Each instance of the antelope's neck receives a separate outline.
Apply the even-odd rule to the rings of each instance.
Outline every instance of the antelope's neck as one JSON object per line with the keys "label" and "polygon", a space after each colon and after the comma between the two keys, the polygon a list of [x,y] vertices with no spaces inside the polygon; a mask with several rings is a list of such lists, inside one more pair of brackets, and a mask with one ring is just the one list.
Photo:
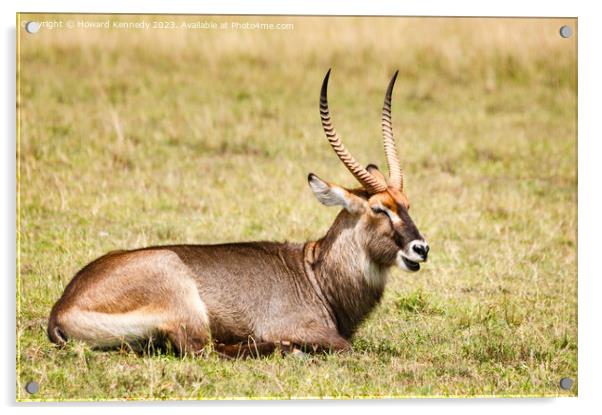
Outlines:
{"label": "antelope's neck", "polygon": [[350,338],[359,325],[378,304],[382,296],[387,279],[388,267],[380,266],[371,260],[366,249],[362,234],[354,223],[347,221],[339,216],[325,237],[315,242],[312,268],[317,282],[335,317],[338,330],[345,337]]}

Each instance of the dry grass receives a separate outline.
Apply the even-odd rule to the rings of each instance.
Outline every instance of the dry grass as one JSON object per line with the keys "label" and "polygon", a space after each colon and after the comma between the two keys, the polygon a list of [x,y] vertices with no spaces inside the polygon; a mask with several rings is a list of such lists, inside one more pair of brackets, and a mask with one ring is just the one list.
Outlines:
{"label": "dry grass", "polygon": [[[576,162],[576,39],[560,39],[558,26],[576,21],[523,19],[249,18],[190,18],[186,20],[264,20],[295,23],[294,31],[44,31],[34,36],[20,32],[20,218],[18,399],[185,399],[239,397],[347,397],[427,395],[575,395],[557,388],[560,377],[577,377]],[[393,104],[393,116],[415,222],[432,246],[432,259],[418,275],[393,271],[384,301],[355,337],[353,354],[313,358],[307,361],[276,357],[252,361],[222,361],[214,357],[181,360],[167,352],[140,357],[128,352],[95,352],[76,342],[63,351],[51,346],[44,333],[48,312],[76,270],[107,250],[157,244],[260,240],[303,240],[323,235],[337,212],[315,202],[304,180],[309,171],[344,185],[355,184],[329,148],[320,127],[317,102],[319,85],[328,67],[333,67],[330,95],[335,124],[351,151],[362,161],[384,165],[380,141],[379,115],[384,87],[395,68],[401,69]],[[22,390],[29,379],[41,382],[41,391],[33,397]]]}

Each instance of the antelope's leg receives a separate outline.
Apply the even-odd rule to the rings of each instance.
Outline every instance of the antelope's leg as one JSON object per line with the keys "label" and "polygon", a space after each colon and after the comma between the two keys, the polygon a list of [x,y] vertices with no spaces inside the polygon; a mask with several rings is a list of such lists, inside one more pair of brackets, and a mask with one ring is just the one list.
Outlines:
{"label": "antelope's leg", "polygon": [[[210,338],[210,332],[207,312],[206,307],[194,285],[189,285],[187,290],[178,292],[171,298],[170,317],[167,323],[160,329],[182,356],[189,354],[196,355],[203,351]],[[185,280],[182,276],[180,280]]]}
{"label": "antelope's leg", "polygon": [[307,352],[346,352],[351,350],[351,344],[334,329],[321,326],[309,325],[304,328],[297,329],[295,338],[291,339],[291,342],[300,346],[301,350]]}
{"label": "antelope's leg", "polygon": [[215,351],[221,356],[227,358],[254,358],[271,355],[279,348],[279,344],[276,342],[245,342],[247,343],[229,344],[217,344],[215,347]]}
{"label": "antelope's leg", "polygon": [[177,350],[180,355],[197,355],[201,353],[208,342],[210,336],[206,324],[198,319],[191,317],[184,321],[168,325],[168,328],[164,328],[163,331],[167,336],[168,339]]}
{"label": "antelope's leg", "polygon": [[349,351],[351,347],[350,343],[342,337],[335,330],[319,327],[321,328],[313,328],[305,336],[292,340],[257,342],[243,342],[236,344],[215,344],[215,351],[221,356],[227,358],[256,358],[270,355],[277,351],[283,354],[295,354],[301,352],[340,352]]}

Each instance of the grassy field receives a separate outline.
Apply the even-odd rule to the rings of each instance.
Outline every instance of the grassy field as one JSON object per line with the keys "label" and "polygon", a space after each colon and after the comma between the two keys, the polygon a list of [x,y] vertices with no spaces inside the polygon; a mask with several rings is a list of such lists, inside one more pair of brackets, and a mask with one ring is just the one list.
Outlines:
{"label": "grassy field", "polygon": [[[42,30],[34,36],[19,30],[19,231],[17,337],[17,400],[182,399],[268,397],[331,397],[577,395],[578,383],[568,392],[557,387],[561,377],[577,378],[577,283],[576,36],[564,40],[557,34],[560,24],[576,25],[576,20],[413,19],[172,17],[165,20],[264,21],[294,24],[294,31],[214,30]],[[395,68],[400,70],[393,103],[393,119],[414,220],[431,245],[430,260],[417,275],[393,270],[383,301],[353,340],[354,351],[346,355],[316,356],[306,360],[276,356],[257,360],[224,361],[214,356],[181,359],[168,352],[139,356],[128,351],[98,352],[74,341],[61,351],[48,342],[45,329],[50,309],[78,268],[109,250],[159,244],[267,240],[301,241],[322,236],[338,212],[318,204],[305,182],[309,171],[348,187],[356,184],[330,149],[319,123],[318,96],[320,83],[328,67],[333,67],[329,95],[335,125],[353,154],[363,163],[375,162],[385,168],[380,131],[380,112],[385,87]],[[28,396],[23,387],[30,379],[40,383],[40,392]]]}

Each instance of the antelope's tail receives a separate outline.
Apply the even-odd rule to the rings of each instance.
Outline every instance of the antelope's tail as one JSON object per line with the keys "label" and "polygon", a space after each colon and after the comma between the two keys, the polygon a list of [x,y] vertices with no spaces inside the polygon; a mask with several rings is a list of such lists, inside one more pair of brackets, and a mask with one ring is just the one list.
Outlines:
{"label": "antelope's tail", "polygon": [[67,338],[65,334],[61,328],[57,318],[56,314],[53,309],[51,313],[48,324],[47,333],[50,340],[54,343],[60,346],[64,346],[67,342]]}

